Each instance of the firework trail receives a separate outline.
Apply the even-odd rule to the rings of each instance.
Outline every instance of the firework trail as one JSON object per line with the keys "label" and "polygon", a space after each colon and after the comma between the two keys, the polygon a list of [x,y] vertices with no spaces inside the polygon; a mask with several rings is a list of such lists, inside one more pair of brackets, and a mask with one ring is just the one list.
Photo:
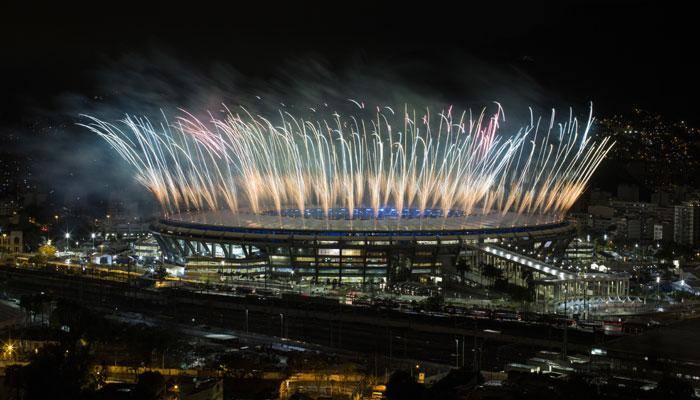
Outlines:
{"label": "firework trail", "polygon": [[[273,118],[254,114],[243,108],[233,111],[227,108],[218,116],[210,114],[203,120],[184,110],[173,121],[163,115],[157,124],[145,118],[128,115],[113,124],[87,115],[87,122],[79,124],[101,136],[133,167],[137,181],[150,190],[168,214],[197,210],[228,209],[236,213],[247,212],[321,218],[376,218],[388,215],[401,219],[433,216],[452,217],[509,213],[551,215],[561,219],[583,191],[592,175],[614,144],[607,137],[595,142],[589,134],[593,119],[591,112],[583,128],[571,112],[566,122],[556,123],[554,110],[548,122],[535,117],[530,111],[530,123],[511,135],[499,134],[500,125],[505,119],[503,110],[498,104],[494,113],[464,111],[457,113],[451,107],[439,113],[377,106],[369,118],[334,113],[323,118],[300,118],[283,111]],[[364,103],[349,99],[363,114],[369,112]]]}

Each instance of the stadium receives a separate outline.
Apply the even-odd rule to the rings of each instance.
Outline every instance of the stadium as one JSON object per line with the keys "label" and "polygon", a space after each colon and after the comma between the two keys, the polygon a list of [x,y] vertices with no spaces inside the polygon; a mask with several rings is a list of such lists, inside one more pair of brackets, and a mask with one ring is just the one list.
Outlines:
{"label": "stadium", "polygon": [[479,246],[490,243],[515,245],[533,255],[548,256],[560,253],[572,237],[574,227],[569,222],[540,216],[507,214],[503,215],[465,217],[461,216],[405,219],[392,218],[356,220],[338,219],[311,219],[249,214],[235,214],[220,211],[183,214],[160,220],[153,225],[153,232],[164,252],[166,262],[184,266],[188,271],[219,274],[222,280],[246,278],[270,279],[291,278],[319,283],[365,284],[386,284],[405,271],[409,279],[427,283],[440,283],[445,273],[455,272],[460,261],[478,266],[477,256]]}
{"label": "stadium", "polygon": [[570,112],[568,121],[556,124],[553,113],[549,124],[532,116],[528,124],[505,136],[498,131],[505,118],[500,105],[493,114],[452,111],[452,106],[438,113],[410,111],[396,112],[389,106],[366,107],[357,101],[359,115],[344,115],[328,110],[299,118],[281,110],[277,122],[244,109],[235,112],[226,109],[221,119],[210,113],[204,121],[185,111],[173,122],[151,123],[148,119],[126,115],[120,126],[91,117],[84,126],[102,137],[134,168],[136,179],[160,201],[164,217],[153,225],[153,234],[163,250],[164,263],[181,267],[193,279],[220,282],[239,279],[336,285],[383,286],[394,282],[415,281],[440,286],[446,279],[462,282],[469,280],[494,285],[496,281],[536,290],[535,296],[554,300],[579,292],[618,296],[626,291],[625,282],[593,274],[578,276],[555,262],[573,235],[574,228],[565,216],[584,190],[590,178],[614,144],[607,137],[595,142],[590,135],[592,112],[583,128]]}
{"label": "stadium", "polygon": [[359,220],[309,220],[267,215],[232,214],[228,212],[197,212],[162,219],[152,225],[153,234],[163,250],[164,262],[182,266],[188,277],[201,281],[238,285],[244,282],[258,282],[274,288],[273,282],[305,282],[311,285],[340,285],[364,291],[381,289],[394,282],[414,281],[443,288],[445,280],[463,281],[467,270],[470,279],[486,286],[495,284],[491,272],[496,268],[509,284],[532,290],[528,296],[549,313],[563,307],[587,309],[596,304],[625,304],[629,291],[629,277],[615,274],[592,273],[578,274],[557,266],[552,261],[562,254],[575,232],[575,225],[569,221],[510,215],[489,218],[458,218]]}

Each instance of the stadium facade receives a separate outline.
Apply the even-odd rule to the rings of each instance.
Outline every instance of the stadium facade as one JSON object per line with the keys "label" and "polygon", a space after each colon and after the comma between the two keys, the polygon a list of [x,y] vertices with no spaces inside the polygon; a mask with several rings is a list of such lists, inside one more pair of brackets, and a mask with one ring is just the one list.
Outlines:
{"label": "stadium facade", "polygon": [[247,278],[276,279],[291,278],[319,283],[374,284],[388,283],[398,278],[439,283],[444,275],[467,263],[472,267],[478,267],[479,245],[489,243],[514,245],[534,256],[554,256],[562,253],[573,235],[574,228],[569,222],[528,216],[500,216],[485,220],[466,220],[462,217],[456,218],[361,220],[315,220],[259,215],[244,217],[210,212],[184,215],[162,219],[153,225],[153,232],[161,247],[167,263],[183,266],[190,273],[217,275],[219,280]]}
{"label": "stadium facade", "polygon": [[510,214],[474,219],[464,217],[366,220],[295,218],[267,215],[239,215],[223,212],[200,212],[161,219],[152,226],[153,234],[163,250],[164,261],[184,268],[188,276],[200,281],[238,283],[242,281],[309,282],[316,284],[340,284],[358,287],[365,290],[395,282],[414,281],[441,286],[446,280],[461,281],[467,279],[489,287],[499,284],[526,289],[527,297],[548,307],[542,311],[550,311],[577,301],[587,305],[591,302],[627,301],[629,292],[629,278],[625,275],[603,273],[577,272],[559,263],[575,232],[575,226],[567,220],[557,220],[547,217]]}

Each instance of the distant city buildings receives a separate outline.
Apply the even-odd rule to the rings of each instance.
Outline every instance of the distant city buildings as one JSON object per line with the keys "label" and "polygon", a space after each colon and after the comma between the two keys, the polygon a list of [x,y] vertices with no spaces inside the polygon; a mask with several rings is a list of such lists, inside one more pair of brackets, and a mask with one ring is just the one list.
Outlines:
{"label": "distant city buildings", "polygon": [[19,253],[23,252],[23,231],[11,231],[9,232],[4,232],[0,233],[0,255],[5,254]]}
{"label": "distant city buildings", "polygon": [[[700,182],[700,176],[689,176],[685,171],[698,169],[700,162],[695,155],[697,146],[700,139],[699,130],[688,125],[686,121],[670,121],[659,115],[635,108],[628,116],[617,115],[598,119],[598,134],[612,137],[618,143],[609,158],[625,164],[625,172],[647,187],[652,188],[666,187],[681,183],[697,186]],[[618,192],[618,197],[622,200],[635,201],[634,192],[622,187],[622,192]]]}
{"label": "distant city buildings", "polygon": [[688,247],[700,246],[700,197],[700,193],[683,187],[676,187],[674,192],[658,190],[652,193],[649,201],[639,200],[639,188],[629,184],[620,184],[616,196],[598,188],[591,189],[585,212],[570,213],[570,217],[576,220],[585,231],[619,241],[641,245],[668,243],[673,243]]}
{"label": "distant city buildings", "polygon": [[688,201],[674,207],[674,242],[680,244],[692,246],[697,245],[700,241],[700,201]]}
{"label": "distant city buildings", "polygon": [[588,240],[583,240],[578,238],[571,241],[565,250],[564,260],[572,265],[590,267],[595,255],[595,244]]}
{"label": "distant city buildings", "polygon": [[656,242],[668,242],[672,241],[673,237],[673,232],[670,225],[664,224],[654,223],[654,229],[653,240]]}

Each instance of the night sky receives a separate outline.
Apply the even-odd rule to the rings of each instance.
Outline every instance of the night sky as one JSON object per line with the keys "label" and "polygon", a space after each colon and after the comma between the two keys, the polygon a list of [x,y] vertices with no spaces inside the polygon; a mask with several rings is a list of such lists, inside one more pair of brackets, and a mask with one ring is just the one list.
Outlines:
{"label": "night sky", "polygon": [[[328,102],[331,109],[343,111],[350,97],[379,105],[440,109],[450,106],[478,109],[502,102],[508,120],[502,131],[513,132],[529,121],[529,107],[544,118],[555,107],[560,121],[572,107],[577,116],[585,118],[591,101],[597,118],[630,113],[636,106],[662,115],[669,121],[685,120],[700,126],[695,99],[699,91],[695,12],[689,7],[644,1],[509,2],[453,5],[442,2],[372,4],[352,3],[333,7],[327,3],[230,2],[229,6],[191,1],[186,7],[170,1],[147,6],[144,1],[45,6],[32,3],[30,7],[3,3],[0,15],[0,156],[8,153],[25,161],[32,172],[31,183],[42,192],[52,193],[57,204],[85,202],[99,210],[113,194],[150,203],[151,197],[134,181],[132,171],[95,135],[77,125],[83,113],[114,121],[128,113],[159,119],[161,111],[171,117],[182,107],[200,114],[221,109],[221,104],[249,106],[259,94],[276,110],[282,103],[302,111]],[[618,183],[620,169],[612,166],[610,175]]]}
{"label": "night sky", "polygon": [[512,5],[502,1],[476,7],[469,5],[458,6],[434,2],[404,2],[381,6],[350,3],[338,8],[322,3],[308,3],[304,6],[257,2],[227,8],[197,2],[181,8],[170,2],[151,7],[140,4],[117,3],[78,8],[10,7],[10,11],[0,13],[0,45],[3,55],[0,65],[1,123],[10,125],[39,111],[63,108],[60,99],[70,92],[92,97],[104,95],[105,83],[96,78],[101,70],[117,71],[124,57],[164,53],[196,70],[210,71],[213,65],[223,65],[261,83],[290,79],[284,66],[303,64],[305,58],[319,60],[329,71],[347,71],[356,68],[390,69],[406,85],[429,89],[450,101],[494,101],[502,89],[523,83],[521,91],[538,91],[537,96],[524,96],[544,107],[568,107],[594,102],[597,115],[628,111],[635,105],[673,117],[698,122],[694,101],[699,89],[696,34],[697,24],[689,7],[674,8],[669,2],[611,1],[589,2],[574,1]]}

